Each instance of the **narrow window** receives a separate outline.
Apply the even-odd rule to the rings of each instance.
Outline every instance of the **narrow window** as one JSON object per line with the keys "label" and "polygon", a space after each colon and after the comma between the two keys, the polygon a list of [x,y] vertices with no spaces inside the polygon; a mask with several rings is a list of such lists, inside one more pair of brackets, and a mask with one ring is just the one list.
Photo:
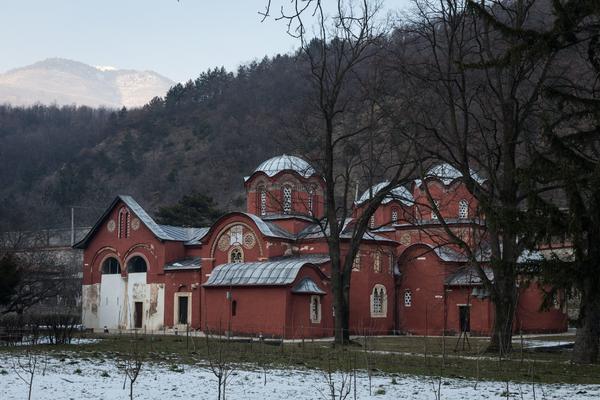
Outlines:
{"label": "narrow window", "polygon": [[436,213],[436,209],[438,213],[439,211],[440,213],[439,206],[439,202],[436,200],[434,200],[434,207],[432,210],[431,215],[431,219],[434,220],[438,220],[438,216]]}
{"label": "narrow window", "polygon": [[311,323],[320,323],[321,319],[321,304],[320,297],[321,296],[313,295],[310,300],[310,319]]}
{"label": "narrow window", "polygon": [[393,274],[394,270],[394,266],[393,268],[394,262],[394,256],[391,252],[388,257],[388,261],[389,265],[388,264],[389,273],[392,274]]}
{"label": "narrow window", "polygon": [[373,214],[370,218],[369,223],[369,227],[372,229],[376,228],[375,227],[375,215]]}
{"label": "narrow window", "polygon": [[233,300],[231,304],[231,314],[232,316],[236,316],[237,310],[237,301],[235,300]]}
{"label": "narrow window", "polygon": [[355,271],[360,271],[361,264],[360,253],[361,252],[357,252],[353,261],[353,265],[352,270]]}
{"label": "narrow window", "polygon": [[289,186],[284,186],[283,189],[283,213],[286,214],[290,214],[292,211],[292,188]]}
{"label": "narrow window", "polygon": [[398,210],[397,208],[393,208],[392,210],[391,221],[394,225],[395,224],[398,222]]}
{"label": "narrow window", "polygon": [[469,204],[467,200],[463,199],[459,201],[459,206],[458,215],[459,219],[467,219],[469,215]]}
{"label": "narrow window", "polygon": [[308,196],[308,214],[311,216],[313,216],[313,207],[314,195],[314,191],[313,189],[309,189]]}
{"label": "narrow window", "polygon": [[371,317],[385,317],[387,313],[387,296],[385,286],[377,284],[373,289],[371,296]]}
{"label": "narrow window", "polygon": [[406,289],[404,293],[404,306],[407,307],[411,307],[412,305],[412,294],[411,290],[407,289]]}
{"label": "narrow window", "polygon": [[379,273],[381,272],[381,253],[378,251],[374,253],[374,272]]}
{"label": "narrow window", "polygon": [[229,262],[232,263],[242,263],[244,260],[242,249],[239,247],[234,247],[231,251],[229,255]]}
{"label": "narrow window", "polygon": [[120,209],[118,221],[119,221],[118,228],[118,237],[121,238],[125,238],[129,237],[129,233],[130,233],[129,229],[130,223],[130,214],[127,208],[124,207]]}
{"label": "narrow window", "polygon": [[260,187],[259,192],[260,213],[261,216],[265,216],[267,211],[267,193],[265,187]]}

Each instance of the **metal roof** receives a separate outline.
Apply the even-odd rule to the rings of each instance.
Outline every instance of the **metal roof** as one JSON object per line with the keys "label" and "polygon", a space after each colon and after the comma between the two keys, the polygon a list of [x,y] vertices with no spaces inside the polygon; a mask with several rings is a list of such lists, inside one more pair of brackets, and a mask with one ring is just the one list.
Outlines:
{"label": "metal roof", "polygon": [[[425,175],[425,179],[430,178],[436,178],[442,181],[446,186],[451,184],[455,180],[463,177],[463,175],[458,169],[451,165],[447,163],[443,163],[435,166],[429,169]],[[486,181],[483,177],[479,176],[475,171],[471,169],[470,174],[471,176],[477,183],[482,184]],[[422,181],[421,179],[415,179],[415,184],[420,185]]]}
{"label": "metal roof", "polygon": [[320,289],[316,283],[310,278],[306,277],[301,280],[292,288],[292,292],[298,294],[316,294],[323,295],[327,293]]}
{"label": "metal roof", "polygon": [[[482,285],[482,281],[475,267],[471,266],[467,266],[460,269],[456,272],[446,278],[445,285],[448,286],[477,286]],[[489,280],[493,281],[494,277],[493,271],[488,267],[483,267],[483,271]]]}
{"label": "metal roof", "polygon": [[264,221],[256,215],[248,213],[240,213],[251,219],[257,226],[261,232],[266,236],[279,238],[293,240],[296,238],[295,236],[277,225],[277,224],[266,221]]}
{"label": "metal roof", "polygon": [[[394,200],[399,201],[408,206],[414,205],[414,198],[411,192],[403,186],[399,186],[391,190],[389,195],[384,198],[381,203],[386,204]],[[371,199],[385,187],[391,183],[389,181],[385,181],[371,187],[363,193],[356,203],[357,204],[361,204]]]}
{"label": "metal roof", "polygon": [[212,272],[208,280],[204,285],[208,287],[215,286],[256,286],[266,285],[270,286],[287,285],[291,284],[296,278],[298,273],[303,266],[311,264],[321,264],[329,261],[329,257],[296,257],[291,258],[260,262],[232,263],[223,264],[216,267]]}
{"label": "metal roof", "polygon": [[[253,174],[257,172],[262,172],[271,178],[280,172],[287,170],[294,171],[306,178],[307,178],[317,173],[316,172],[309,163],[298,157],[284,154],[269,159],[261,163],[253,172]],[[249,176],[244,179],[247,180]]]}
{"label": "metal roof", "polygon": [[[329,226],[327,223],[324,234],[320,224],[312,224],[303,229],[297,236],[297,240],[316,239],[324,238],[326,234],[329,235]],[[371,231],[366,231],[363,235],[362,240],[368,240],[382,242],[397,243],[396,241],[377,234]],[[354,219],[350,218],[347,218],[344,224],[342,232],[340,236],[343,239],[351,239],[353,231],[352,228]],[[322,223],[326,223],[324,220]]]}
{"label": "metal roof", "polygon": [[93,235],[108,216],[119,201],[123,202],[157,238],[161,240],[191,242],[188,244],[195,244],[194,241],[198,241],[208,232],[208,228],[191,228],[162,225],[157,224],[150,216],[131,196],[125,195],[118,195],[92,228],[82,240],[74,245],[75,248],[84,248],[91,239]]}
{"label": "metal roof", "polygon": [[187,258],[179,260],[174,261],[164,265],[163,269],[166,271],[181,270],[192,270],[201,269],[201,257],[190,257],[192,258]]}

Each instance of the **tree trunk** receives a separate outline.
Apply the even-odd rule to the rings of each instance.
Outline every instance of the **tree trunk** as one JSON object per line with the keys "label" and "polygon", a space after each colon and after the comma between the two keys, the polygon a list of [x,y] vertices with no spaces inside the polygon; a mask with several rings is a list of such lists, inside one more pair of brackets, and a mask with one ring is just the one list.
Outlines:
{"label": "tree trunk", "polygon": [[594,285],[588,281],[582,290],[579,317],[577,328],[574,348],[572,356],[572,361],[579,364],[591,364],[598,360],[600,329],[600,294],[597,290],[593,290]]}
{"label": "tree trunk", "polygon": [[501,356],[509,354],[512,348],[513,323],[516,303],[516,288],[514,283],[514,279],[509,279],[506,277],[498,277],[498,279],[503,279],[505,283],[496,282],[496,288],[499,292],[495,299],[492,298],[495,312],[494,321],[491,339],[487,351],[495,353]]}

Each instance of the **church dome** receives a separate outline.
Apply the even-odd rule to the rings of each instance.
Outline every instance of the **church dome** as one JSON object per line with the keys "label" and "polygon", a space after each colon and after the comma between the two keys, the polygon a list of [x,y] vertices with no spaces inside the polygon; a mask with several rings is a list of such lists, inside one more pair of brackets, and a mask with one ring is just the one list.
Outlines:
{"label": "church dome", "polygon": [[309,163],[298,157],[284,154],[269,159],[261,163],[253,172],[253,174],[257,172],[264,172],[267,176],[272,177],[283,171],[290,170],[295,172],[306,178],[307,178],[315,174],[316,172]]}
{"label": "church dome", "polygon": [[[414,199],[410,191],[403,187],[402,185],[391,190],[390,194],[383,199],[382,204],[386,204],[393,200],[399,201],[406,205],[410,206],[414,203]],[[385,181],[375,185],[363,193],[356,203],[361,204],[367,201],[377,194],[377,193],[390,183],[387,181]]]}
{"label": "church dome", "polygon": [[[452,165],[445,163],[434,166],[427,171],[425,178],[436,178],[443,182],[447,186],[451,184],[454,180],[459,179],[463,177],[462,173]],[[485,182],[485,179],[478,175],[474,170],[470,170],[470,175],[477,183],[482,184]],[[417,179],[415,182],[417,185],[421,185],[421,180]]]}

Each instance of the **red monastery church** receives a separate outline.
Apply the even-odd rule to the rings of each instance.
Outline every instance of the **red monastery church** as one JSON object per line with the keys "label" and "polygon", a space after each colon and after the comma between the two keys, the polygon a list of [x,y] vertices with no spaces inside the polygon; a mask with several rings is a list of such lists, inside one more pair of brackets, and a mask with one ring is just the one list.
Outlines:
{"label": "red monastery church", "polygon": [[[96,329],[138,329],[154,330],[190,328],[243,335],[259,335],[290,338],[332,336],[334,318],[330,279],[330,266],[326,239],[316,220],[324,216],[324,181],[307,162],[297,157],[282,155],[263,162],[244,181],[247,197],[247,211],[225,214],[210,227],[193,228],[158,225],[131,196],[118,196],[83,240],[75,246],[84,250],[83,281],[83,322],[86,327]],[[493,307],[478,277],[458,250],[444,243],[438,215],[420,204],[426,204],[423,188],[427,185],[443,216],[456,232],[473,241],[485,234],[481,221],[472,218],[477,205],[462,183],[460,174],[449,166],[441,165],[430,170],[425,181],[415,181],[410,188],[399,188],[382,203],[370,222],[370,231],[364,237],[352,271],[350,325],[351,333],[390,334],[397,333],[438,335],[468,331],[475,334],[489,334],[493,323]],[[567,316],[560,298],[550,310],[540,311],[543,294],[537,283],[522,282],[514,329],[529,332],[554,332],[567,330]],[[360,213],[362,204],[381,188],[384,183],[367,190],[355,203],[354,218]],[[343,235],[349,239],[354,220],[349,218]],[[523,259],[541,256],[529,253]]]}

